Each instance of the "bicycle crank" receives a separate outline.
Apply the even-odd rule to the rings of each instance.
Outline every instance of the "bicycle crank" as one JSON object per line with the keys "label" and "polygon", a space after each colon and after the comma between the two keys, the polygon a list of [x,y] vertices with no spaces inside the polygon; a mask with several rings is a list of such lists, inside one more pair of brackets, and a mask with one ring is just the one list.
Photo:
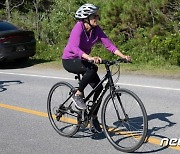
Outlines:
{"label": "bicycle crank", "polygon": [[89,122],[88,118],[88,114],[87,114],[86,110],[82,110],[78,115],[77,119],[78,121],[79,126],[82,128],[86,128],[87,127]]}

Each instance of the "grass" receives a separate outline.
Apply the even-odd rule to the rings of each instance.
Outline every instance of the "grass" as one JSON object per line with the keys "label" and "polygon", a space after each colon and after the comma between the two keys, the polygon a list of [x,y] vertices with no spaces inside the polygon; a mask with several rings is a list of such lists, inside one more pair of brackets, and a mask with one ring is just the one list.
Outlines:
{"label": "grass", "polygon": [[180,67],[178,66],[169,65],[161,66],[144,65],[131,64],[129,65],[123,64],[121,68],[122,72],[124,73],[133,74],[146,75],[151,76],[164,77],[179,78],[180,80]]}
{"label": "grass", "polygon": [[[180,68],[179,66],[167,65],[161,66],[163,65],[157,66],[148,65],[130,64],[121,64],[121,70],[122,74],[126,74],[143,75],[149,76],[162,77],[173,78],[180,79]],[[33,59],[29,61],[33,66],[37,67],[46,68],[59,69],[63,69],[62,63],[59,59],[59,61],[44,61]],[[104,67],[103,65],[99,65],[99,71],[104,71]]]}

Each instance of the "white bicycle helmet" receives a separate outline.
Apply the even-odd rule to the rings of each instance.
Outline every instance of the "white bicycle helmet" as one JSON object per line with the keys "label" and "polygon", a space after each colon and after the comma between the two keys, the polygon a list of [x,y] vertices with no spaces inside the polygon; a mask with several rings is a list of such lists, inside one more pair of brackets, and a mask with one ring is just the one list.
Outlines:
{"label": "white bicycle helmet", "polygon": [[87,17],[97,12],[99,8],[92,4],[85,4],[83,5],[77,10],[75,14],[75,18],[80,19],[82,19],[89,18]]}

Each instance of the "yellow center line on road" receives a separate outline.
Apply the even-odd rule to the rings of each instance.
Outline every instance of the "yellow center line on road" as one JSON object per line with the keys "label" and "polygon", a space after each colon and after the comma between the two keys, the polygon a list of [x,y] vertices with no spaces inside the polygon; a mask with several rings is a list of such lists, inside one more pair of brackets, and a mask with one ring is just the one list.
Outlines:
{"label": "yellow center line on road", "polygon": [[0,107],[3,108],[9,109],[17,111],[31,114],[43,117],[48,117],[48,114],[46,113],[37,111],[24,108],[13,106],[5,104],[0,104]]}
{"label": "yellow center line on road", "polygon": [[[38,116],[45,117],[47,118],[48,116],[48,114],[46,113],[33,110],[19,107],[5,104],[0,103],[0,107],[3,108],[17,111],[27,113]],[[161,146],[160,145],[161,140],[158,139],[153,137],[149,137],[146,142],[157,145]],[[63,118],[63,121],[67,121],[66,120],[70,123],[76,124],[75,123],[77,122],[73,120],[75,119],[68,119],[70,118],[66,119],[68,118]],[[169,146],[168,148],[174,149],[175,150],[179,150],[180,152],[180,146],[176,145],[178,146]]]}

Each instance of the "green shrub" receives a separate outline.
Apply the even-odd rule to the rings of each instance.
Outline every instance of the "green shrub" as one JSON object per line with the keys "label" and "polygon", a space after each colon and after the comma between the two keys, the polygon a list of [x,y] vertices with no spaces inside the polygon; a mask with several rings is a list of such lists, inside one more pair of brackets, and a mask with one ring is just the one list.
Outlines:
{"label": "green shrub", "polygon": [[34,59],[42,59],[50,61],[59,60],[60,60],[60,58],[62,51],[62,47],[59,45],[58,44],[54,45],[48,45],[45,43],[41,41],[38,41],[37,43],[36,56],[35,54]]}
{"label": "green shrub", "polygon": [[[65,1],[55,0],[51,1],[47,0],[46,1],[51,3],[46,10],[45,6],[39,4],[38,11],[39,11],[37,15],[32,1],[29,1],[20,7],[14,9],[11,13],[12,16],[11,21],[16,25],[26,29],[33,30],[35,33],[37,41],[37,53],[33,58],[49,60],[59,60],[62,54],[63,49],[67,42],[70,32],[76,21],[74,18],[74,14],[78,7],[85,3],[91,3],[100,6],[100,12],[101,18],[100,25],[110,39],[124,54],[131,55],[134,63],[138,64],[159,65],[175,65],[180,66],[180,36],[179,31],[180,11],[179,13],[180,4],[178,0],[152,0],[148,1],[142,0],[115,0],[111,1],[105,0],[99,0],[95,1],[91,0],[86,1],[84,0],[69,0]],[[112,59],[117,58],[98,43],[92,50],[92,55],[101,57],[104,59]],[[0,19],[6,19],[6,9],[2,7],[0,10]]]}

